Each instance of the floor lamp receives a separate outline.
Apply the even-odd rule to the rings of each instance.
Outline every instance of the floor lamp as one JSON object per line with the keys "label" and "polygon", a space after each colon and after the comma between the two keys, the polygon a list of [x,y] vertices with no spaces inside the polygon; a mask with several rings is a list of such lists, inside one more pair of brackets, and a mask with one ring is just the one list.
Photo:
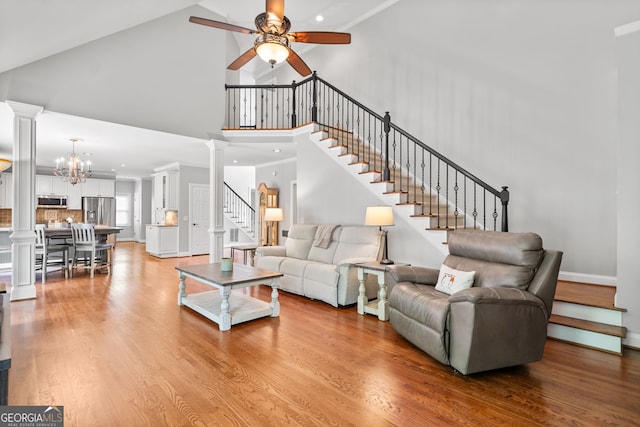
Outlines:
{"label": "floor lamp", "polygon": [[[275,227],[277,222],[284,220],[283,210],[280,208],[266,208],[265,211],[264,220],[269,223],[267,235],[268,237],[267,241],[267,245],[278,245],[278,235]],[[276,231],[274,234],[273,231]]]}
{"label": "floor lamp", "polygon": [[383,234],[383,250],[382,259],[379,263],[386,265],[394,264],[394,262],[388,258],[387,230],[383,230],[382,226],[390,226],[394,225],[393,211],[391,206],[377,206],[373,207],[367,207],[365,218],[365,225],[370,225],[379,226],[380,230]]}

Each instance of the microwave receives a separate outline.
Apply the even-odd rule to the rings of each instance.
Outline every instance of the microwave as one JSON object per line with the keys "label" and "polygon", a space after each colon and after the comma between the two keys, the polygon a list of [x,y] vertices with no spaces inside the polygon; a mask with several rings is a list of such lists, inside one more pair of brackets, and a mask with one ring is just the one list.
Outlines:
{"label": "microwave", "polygon": [[37,208],[42,208],[55,209],[53,208],[62,209],[67,209],[67,196],[38,196],[37,201]]}

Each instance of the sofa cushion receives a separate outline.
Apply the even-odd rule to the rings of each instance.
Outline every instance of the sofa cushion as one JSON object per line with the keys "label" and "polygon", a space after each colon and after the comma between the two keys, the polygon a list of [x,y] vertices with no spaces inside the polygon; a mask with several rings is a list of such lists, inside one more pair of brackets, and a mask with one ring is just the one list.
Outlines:
{"label": "sofa cushion", "polygon": [[339,273],[335,265],[310,262],[305,270],[303,282],[304,284],[304,294],[306,297],[323,301],[336,307],[338,306],[338,289]]}
{"label": "sofa cushion", "polygon": [[304,270],[309,263],[309,261],[305,260],[301,260],[293,258],[285,258],[280,265],[279,272],[288,275],[298,277],[303,277]]}
{"label": "sofa cushion", "polygon": [[266,256],[262,257],[257,257],[257,267],[268,270],[279,272],[281,263],[288,258],[279,256]]}
{"label": "sofa cushion", "polygon": [[342,229],[340,226],[333,231],[332,235],[332,239],[328,248],[323,248],[316,246],[312,245],[309,252],[308,256],[308,260],[328,264],[332,264],[335,253],[338,246],[339,236],[341,235]]}
{"label": "sofa cushion", "polygon": [[316,225],[298,224],[293,224],[290,229],[285,243],[286,253],[286,257],[301,259],[307,259],[310,249],[314,239],[317,227]]}
{"label": "sofa cushion", "polygon": [[380,246],[380,233],[379,229],[374,227],[352,226],[343,226],[338,239],[338,244],[333,259],[332,264],[338,265],[342,264],[345,260],[356,258],[368,258],[373,261],[377,259]]}
{"label": "sofa cushion", "polygon": [[451,295],[461,290],[469,288],[473,285],[475,271],[467,272],[454,269],[443,264],[439,272],[438,281],[435,288],[438,291]]}

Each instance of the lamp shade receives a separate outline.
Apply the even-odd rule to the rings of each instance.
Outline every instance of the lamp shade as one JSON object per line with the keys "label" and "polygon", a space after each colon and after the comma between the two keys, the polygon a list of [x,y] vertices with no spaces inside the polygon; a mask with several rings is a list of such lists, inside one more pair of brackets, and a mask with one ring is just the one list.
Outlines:
{"label": "lamp shade", "polygon": [[280,208],[267,208],[265,209],[265,213],[264,220],[267,221],[281,221],[284,219],[283,210]]}
{"label": "lamp shade", "polygon": [[366,211],[365,220],[365,225],[384,226],[389,226],[394,225],[394,220],[393,211],[391,206],[375,206],[373,207],[367,207]]}

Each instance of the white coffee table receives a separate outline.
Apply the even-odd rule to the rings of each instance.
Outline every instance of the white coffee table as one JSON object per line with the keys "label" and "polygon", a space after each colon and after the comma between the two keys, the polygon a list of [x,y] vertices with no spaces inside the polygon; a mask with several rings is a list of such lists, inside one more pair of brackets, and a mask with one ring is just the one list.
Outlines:
{"label": "white coffee table", "polygon": [[[280,308],[277,286],[278,278],[284,274],[240,264],[233,264],[233,271],[227,272],[221,271],[220,263],[175,267],[179,274],[179,284],[178,305],[186,306],[218,324],[221,331],[229,330],[232,325],[268,316],[275,317],[279,316]],[[260,284],[266,284],[272,287],[270,303],[263,301],[240,292],[231,291]],[[188,295],[185,291],[185,280],[188,277],[217,289]]]}

